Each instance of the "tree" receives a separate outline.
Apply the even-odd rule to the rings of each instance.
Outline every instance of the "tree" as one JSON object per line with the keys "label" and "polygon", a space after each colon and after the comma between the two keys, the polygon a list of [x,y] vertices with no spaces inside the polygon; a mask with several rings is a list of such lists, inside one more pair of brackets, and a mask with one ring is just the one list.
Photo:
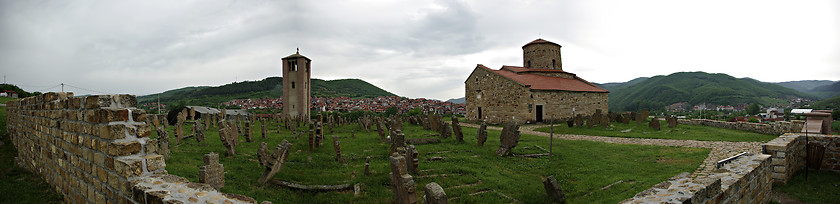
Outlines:
{"label": "tree", "polygon": [[757,118],[752,117],[751,119],[750,117],[747,121],[747,122],[756,123],[760,122],[761,121]]}
{"label": "tree", "polygon": [[832,112],[832,116],[833,120],[840,120],[840,110],[835,110]]}
{"label": "tree", "polygon": [[386,114],[384,115],[390,116],[394,115],[398,113],[398,110],[396,106],[391,106],[387,108],[384,113]]}
{"label": "tree", "polygon": [[760,111],[760,107],[757,103],[753,103],[746,107],[747,114],[748,113],[750,115],[755,115],[759,113]]}

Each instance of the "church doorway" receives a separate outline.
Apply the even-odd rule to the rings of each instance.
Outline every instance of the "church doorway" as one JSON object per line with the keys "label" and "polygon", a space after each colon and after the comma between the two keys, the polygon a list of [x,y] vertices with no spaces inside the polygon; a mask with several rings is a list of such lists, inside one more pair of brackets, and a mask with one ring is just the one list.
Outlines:
{"label": "church doorway", "polygon": [[542,122],[543,120],[543,105],[536,105],[536,122]]}
{"label": "church doorway", "polygon": [[482,116],[482,111],[481,107],[478,107],[478,118],[479,120],[483,119]]}

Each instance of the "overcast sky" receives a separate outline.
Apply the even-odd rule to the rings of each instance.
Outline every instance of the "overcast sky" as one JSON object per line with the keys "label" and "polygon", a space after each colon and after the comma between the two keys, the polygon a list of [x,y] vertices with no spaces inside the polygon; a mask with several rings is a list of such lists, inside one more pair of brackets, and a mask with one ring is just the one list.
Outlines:
{"label": "overcast sky", "polygon": [[455,1],[393,0],[369,1],[328,0],[256,1],[154,1],[32,1],[0,0],[0,72],[8,83],[17,85],[27,91],[61,91],[60,83],[68,84],[64,89],[79,94],[125,93],[145,95],[188,86],[217,86],[244,80],[252,81],[281,75],[281,58],[294,53],[296,48],[313,61],[312,78],[324,79],[358,78],[398,95],[413,98],[450,99],[464,96],[464,81],[478,63],[498,70],[503,65],[523,66],[521,46],[539,37],[562,45],[563,69],[592,82],[603,83],[628,81],[635,78],[669,74],[682,71],[699,71],[728,74],[739,78],[748,77],[767,82],[803,80],[840,80],[840,4],[835,1],[672,1],[514,1],[498,0]]}

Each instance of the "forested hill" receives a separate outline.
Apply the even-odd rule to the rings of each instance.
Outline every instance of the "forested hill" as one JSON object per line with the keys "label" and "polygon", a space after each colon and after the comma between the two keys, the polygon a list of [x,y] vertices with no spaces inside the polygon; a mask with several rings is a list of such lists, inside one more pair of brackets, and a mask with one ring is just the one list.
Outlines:
{"label": "forested hill", "polygon": [[[205,86],[199,87],[188,87],[171,90],[161,93],[142,96],[138,96],[138,102],[143,103],[152,102],[156,102],[160,95],[160,102],[166,104],[183,102],[186,105],[196,105],[215,106],[221,103],[234,99],[257,98],[271,98],[282,97],[282,77],[271,77],[257,81],[251,81],[237,82],[230,84],[214,87]],[[380,96],[394,96],[394,94],[359,79],[347,79],[331,80],[327,81],[318,79],[311,79],[311,97],[336,97],[341,96],[355,98],[366,98]]]}
{"label": "forested hill", "polygon": [[711,74],[703,72],[679,72],[664,76],[655,76],[632,85],[614,88],[609,95],[609,110],[614,111],[632,111],[646,108],[652,110],[662,110],[664,106],[680,102],[686,102],[690,104],[699,104],[734,105],[746,103],[758,103],[763,105],[786,104],[789,97],[812,98],[810,95],[775,84],[761,82],[750,78],[737,78],[724,74]]}

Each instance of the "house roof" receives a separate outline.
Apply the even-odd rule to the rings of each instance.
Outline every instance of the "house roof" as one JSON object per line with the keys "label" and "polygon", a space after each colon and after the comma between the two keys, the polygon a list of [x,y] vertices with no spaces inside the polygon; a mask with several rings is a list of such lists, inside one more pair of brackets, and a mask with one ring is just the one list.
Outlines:
{"label": "house roof", "polygon": [[556,43],[552,42],[539,38],[526,44],[522,47],[523,49],[528,46],[534,44],[553,44],[562,47],[562,46]]}
{"label": "house roof", "polygon": [[296,52],[296,53],[283,58],[282,59],[298,58],[304,58],[308,60],[310,59],[300,54],[298,53],[300,52]]}
{"label": "house roof", "polygon": [[198,112],[202,114],[216,114],[221,113],[221,111],[217,109],[208,107],[200,106],[188,106],[186,107],[192,109],[196,112]]}
{"label": "house roof", "polygon": [[[559,70],[543,69],[534,69],[522,67],[506,66],[498,70],[491,69],[483,65],[479,64],[477,67],[500,75],[501,76],[514,81],[519,84],[528,87],[532,90],[567,91],[580,92],[591,92],[608,93],[609,91],[587,81],[573,74]],[[533,74],[539,72],[559,72],[571,74],[573,78],[556,77]]]}

